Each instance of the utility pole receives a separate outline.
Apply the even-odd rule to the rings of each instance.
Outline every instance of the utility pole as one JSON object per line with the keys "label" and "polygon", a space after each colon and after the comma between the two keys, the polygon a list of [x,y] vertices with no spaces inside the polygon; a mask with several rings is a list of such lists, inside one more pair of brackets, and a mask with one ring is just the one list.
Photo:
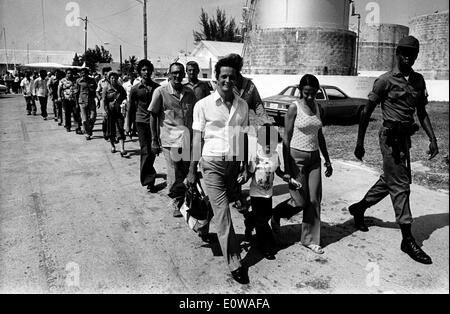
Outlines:
{"label": "utility pole", "polygon": [[143,0],[143,25],[144,31],[143,29],[144,35],[144,59],[147,59],[147,0]]}
{"label": "utility pole", "polygon": [[7,51],[6,36],[6,32],[4,27],[3,26],[4,39],[5,53],[6,69],[8,72],[8,60]]}
{"label": "utility pole", "polygon": [[357,16],[358,20],[357,36],[356,53],[355,71],[355,75],[358,76],[359,55],[360,37],[360,23],[361,15],[355,12],[354,0],[351,0],[350,2],[352,6],[352,12],[351,16]]}
{"label": "utility pole", "polygon": [[85,26],[84,30],[85,34],[85,40],[84,57],[84,62],[87,67],[86,59],[87,45],[87,30],[88,22],[88,18],[86,15],[85,19],[84,19],[80,17],[78,18],[81,20],[85,22]]}
{"label": "utility pole", "polygon": [[[44,4],[44,0],[41,0],[42,19],[43,33],[43,37],[44,51],[47,51],[46,46],[46,37],[45,20]],[[49,62],[49,58],[47,52],[46,55],[46,61]]]}
{"label": "utility pole", "polygon": [[123,74],[122,71],[122,45],[120,45],[119,49],[120,47],[120,70],[121,74]]}

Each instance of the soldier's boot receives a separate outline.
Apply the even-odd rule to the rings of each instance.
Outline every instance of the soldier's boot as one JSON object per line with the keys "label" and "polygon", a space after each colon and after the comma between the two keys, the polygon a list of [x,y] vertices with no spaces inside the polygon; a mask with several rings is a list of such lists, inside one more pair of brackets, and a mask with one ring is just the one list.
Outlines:
{"label": "soldier's boot", "polygon": [[360,201],[360,202],[350,205],[348,209],[350,214],[354,217],[354,222],[355,228],[363,232],[368,232],[369,230],[364,221],[364,215],[365,211],[368,207],[367,203],[363,200]]}
{"label": "soldier's boot", "polygon": [[414,260],[420,263],[425,264],[432,264],[432,260],[419,246],[416,242],[412,235],[411,230],[411,224],[400,224],[403,239],[401,243],[401,250],[410,256]]}

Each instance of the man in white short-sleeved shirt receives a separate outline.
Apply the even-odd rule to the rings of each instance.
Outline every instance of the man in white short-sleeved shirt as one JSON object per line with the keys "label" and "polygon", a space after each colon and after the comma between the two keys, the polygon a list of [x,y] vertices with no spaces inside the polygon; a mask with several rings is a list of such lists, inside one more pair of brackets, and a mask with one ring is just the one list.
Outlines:
{"label": "man in white short-sleeved shirt", "polygon": [[[238,177],[246,181],[246,171],[239,177],[241,161],[245,161],[245,133],[248,126],[248,104],[242,99],[233,93],[233,88],[235,84],[237,70],[231,60],[225,58],[218,61],[215,68],[216,78],[218,82],[216,91],[212,94],[197,102],[194,107],[193,120],[193,151],[190,169],[187,179],[189,185],[195,184],[198,179],[196,172],[198,161],[201,154],[201,165],[204,182],[213,210],[218,239],[225,259],[234,280],[242,284],[247,284],[249,281],[247,269],[241,265],[240,246],[234,231],[229,205],[230,201],[229,196],[233,190],[233,186],[240,183]],[[204,146],[199,148],[203,136],[204,140]]]}

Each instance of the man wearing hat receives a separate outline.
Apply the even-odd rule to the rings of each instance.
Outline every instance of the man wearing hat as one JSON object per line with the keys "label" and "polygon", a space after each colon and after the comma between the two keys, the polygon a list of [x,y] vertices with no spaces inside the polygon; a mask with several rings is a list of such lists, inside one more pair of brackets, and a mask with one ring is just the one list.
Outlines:
{"label": "man wearing hat", "polygon": [[429,159],[433,158],[439,153],[436,138],[426,110],[427,100],[427,92],[423,76],[412,69],[419,52],[419,41],[411,35],[401,39],[396,50],[396,65],[394,69],[380,76],[374,83],[373,89],[368,96],[369,100],[364,110],[360,121],[357,142],[354,154],[361,161],[365,153],[364,146],[364,139],[369,120],[376,106],[381,103],[383,123],[379,133],[379,141],[383,159],[383,173],[375,184],[366,194],[362,200],[350,206],[348,211],[354,216],[355,228],[366,233],[368,229],[364,222],[364,213],[366,209],[376,204],[389,195],[392,201],[397,222],[400,226],[402,234],[401,250],[409,255],[415,261],[425,264],[431,264],[432,260],[417,244],[412,236],[411,227],[413,221],[409,202],[411,178],[410,159],[409,152],[411,145],[411,136],[420,128],[414,122],[414,114],[416,110],[419,122],[429,138]]}

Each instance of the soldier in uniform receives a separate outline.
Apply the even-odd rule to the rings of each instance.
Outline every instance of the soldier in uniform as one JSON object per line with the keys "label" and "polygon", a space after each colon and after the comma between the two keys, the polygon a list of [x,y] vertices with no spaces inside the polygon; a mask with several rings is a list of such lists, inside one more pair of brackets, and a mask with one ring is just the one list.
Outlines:
{"label": "soldier in uniform", "polygon": [[423,76],[412,69],[419,52],[419,41],[411,35],[401,39],[396,50],[397,65],[390,71],[379,77],[374,83],[373,89],[369,96],[369,101],[365,108],[360,122],[357,142],[354,154],[361,161],[365,153],[364,146],[364,139],[369,120],[376,106],[381,103],[383,123],[379,133],[379,139],[383,160],[383,173],[375,184],[367,193],[361,201],[349,206],[349,212],[354,216],[355,228],[366,233],[368,229],[364,222],[364,213],[366,209],[376,204],[389,194],[396,214],[396,221],[400,226],[402,234],[401,250],[409,255],[415,261],[425,264],[431,264],[432,260],[417,244],[412,236],[411,227],[413,220],[410,208],[410,193],[411,175],[409,151],[411,146],[411,136],[420,128],[414,122],[414,114],[417,109],[417,118],[429,138],[429,159],[434,158],[438,153],[437,141],[426,110],[427,100],[427,92]]}

